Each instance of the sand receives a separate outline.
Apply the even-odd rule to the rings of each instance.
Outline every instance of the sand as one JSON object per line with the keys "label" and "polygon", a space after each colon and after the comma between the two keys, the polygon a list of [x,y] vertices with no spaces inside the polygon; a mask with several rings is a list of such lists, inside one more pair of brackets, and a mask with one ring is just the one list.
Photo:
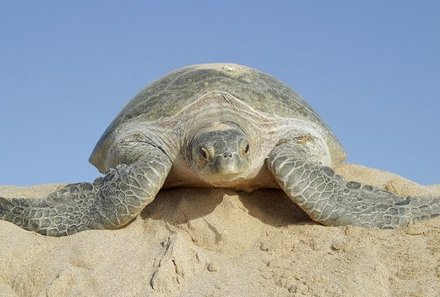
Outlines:
{"label": "sand", "polygon": [[[174,189],[164,191],[129,225],[118,230],[88,231],[61,238],[46,237],[20,228],[8,222],[0,221],[0,296],[254,296],[440,296],[440,218],[394,230],[373,230],[350,226],[340,227],[326,227],[313,222],[279,190],[261,190],[247,193],[218,189]],[[341,167],[338,172],[348,178],[381,187],[405,195],[440,195],[440,186],[422,186],[389,173],[349,164]],[[43,197],[60,185],[40,185],[31,187],[0,186],[0,197]]]}

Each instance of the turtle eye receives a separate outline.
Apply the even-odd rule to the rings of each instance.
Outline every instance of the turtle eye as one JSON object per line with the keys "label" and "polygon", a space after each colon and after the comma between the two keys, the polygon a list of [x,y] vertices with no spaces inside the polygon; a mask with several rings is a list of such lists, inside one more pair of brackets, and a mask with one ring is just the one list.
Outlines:
{"label": "turtle eye", "polygon": [[206,160],[208,160],[209,156],[209,153],[207,149],[201,146],[199,148],[199,152],[202,157]]}
{"label": "turtle eye", "polygon": [[250,148],[249,143],[245,142],[246,143],[242,143],[241,150],[242,155],[247,155],[249,151]]}
{"label": "turtle eye", "polygon": [[250,149],[249,144],[246,144],[244,151],[244,152],[246,155],[249,151],[249,147]]}

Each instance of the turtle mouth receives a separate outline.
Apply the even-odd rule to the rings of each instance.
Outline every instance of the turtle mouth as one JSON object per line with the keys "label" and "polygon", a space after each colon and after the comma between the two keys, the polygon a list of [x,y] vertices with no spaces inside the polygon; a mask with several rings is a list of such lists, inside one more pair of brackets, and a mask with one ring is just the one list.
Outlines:
{"label": "turtle mouth", "polygon": [[243,175],[243,171],[239,173],[234,173],[216,174],[208,176],[203,176],[203,180],[213,186],[218,187],[226,187],[235,185],[239,183],[244,179]]}
{"label": "turtle mouth", "polygon": [[217,178],[220,180],[225,180],[229,181],[239,179],[242,177],[242,173],[244,172],[241,172],[237,173],[229,173],[223,174]]}
{"label": "turtle mouth", "polygon": [[249,170],[250,165],[247,159],[241,158],[235,156],[230,159],[226,160],[222,158],[219,158],[215,161],[207,165],[204,169],[199,171],[199,176],[211,185],[216,186],[226,187],[235,185],[242,182],[247,178]]}
{"label": "turtle mouth", "polygon": [[234,184],[244,179],[245,177],[245,170],[241,170],[235,167],[232,171],[230,167],[229,170],[219,170],[219,168],[215,168],[218,170],[212,170],[212,168],[209,169],[211,170],[207,170],[203,172],[201,172],[200,177],[206,182],[213,185],[221,185]]}

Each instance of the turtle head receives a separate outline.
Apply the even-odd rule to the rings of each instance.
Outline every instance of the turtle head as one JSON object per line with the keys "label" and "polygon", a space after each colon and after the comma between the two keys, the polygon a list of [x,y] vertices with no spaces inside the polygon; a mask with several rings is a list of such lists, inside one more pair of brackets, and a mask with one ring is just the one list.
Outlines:
{"label": "turtle head", "polygon": [[250,168],[250,158],[249,153],[250,149],[249,142],[245,133],[238,125],[230,123],[212,123],[209,127],[196,134],[191,143],[191,161],[193,169],[197,172],[200,177],[206,181],[212,184],[221,186],[223,182],[231,181],[240,178]]}

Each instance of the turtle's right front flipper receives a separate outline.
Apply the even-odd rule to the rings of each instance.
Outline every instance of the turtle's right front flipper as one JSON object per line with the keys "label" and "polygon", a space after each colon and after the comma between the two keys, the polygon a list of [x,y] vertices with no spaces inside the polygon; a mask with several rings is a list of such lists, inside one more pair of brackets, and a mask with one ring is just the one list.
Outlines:
{"label": "turtle's right front flipper", "polygon": [[148,151],[148,159],[141,158],[130,165],[118,165],[116,169],[112,169],[103,177],[97,179],[92,183],[86,183],[70,184],[63,188],[50,194],[46,199],[29,199],[19,198],[9,199],[0,197],[0,219],[9,221],[25,229],[35,231],[44,235],[57,236],[69,235],[80,231],[92,229],[113,229],[125,225],[142,211],[144,207],[152,201],[162,186],[171,167],[171,161],[160,149],[152,147]]}

